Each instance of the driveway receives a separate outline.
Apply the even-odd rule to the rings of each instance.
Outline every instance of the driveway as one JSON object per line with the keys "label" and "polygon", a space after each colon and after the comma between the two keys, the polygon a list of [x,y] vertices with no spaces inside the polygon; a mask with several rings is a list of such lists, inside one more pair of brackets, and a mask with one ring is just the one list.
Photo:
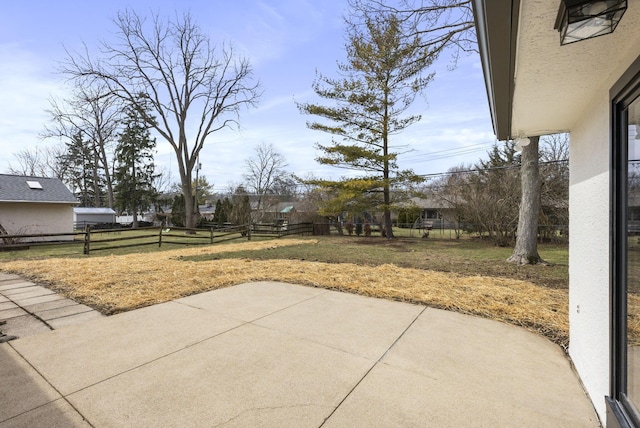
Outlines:
{"label": "driveway", "polygon": [[0,427],[139,426],[278,427],[550,427],[598,427],[597,417],[562,349],[542,337],[505,323],[405,303],[382,300],[327,290],[272,282],[261,282],[234,286],[107,317],[100,317],[0,344]]}

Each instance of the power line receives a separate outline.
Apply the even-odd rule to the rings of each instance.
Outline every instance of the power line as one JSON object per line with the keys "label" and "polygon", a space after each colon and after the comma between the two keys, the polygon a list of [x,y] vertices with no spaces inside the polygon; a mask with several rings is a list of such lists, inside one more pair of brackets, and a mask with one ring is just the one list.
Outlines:
{"label": "power line", "polygon": [[[516,165],[507,165],[495,167],[487,168],[477,168],[466,170],[457,170],[437,173],[427,174],[419,174],[418,176],[426,178],[459,174],[475,173],[479,172],[483,172],[497,170],[501,170],[516,169],[521,168],[522,165],[518,164]],[[537,164],[542,165],[556,164],[563,163],[567,163],[569,159],[562,159],[560,160],[556,160],[540,162]]]}
{"label": "power line", "polygon": [[483,151],[495,144],[495,142],[490,143],[481,143],[472,145],[441,150],[412,156],[410,160],[417,161],[415,160],[426,162],[444,159]]}

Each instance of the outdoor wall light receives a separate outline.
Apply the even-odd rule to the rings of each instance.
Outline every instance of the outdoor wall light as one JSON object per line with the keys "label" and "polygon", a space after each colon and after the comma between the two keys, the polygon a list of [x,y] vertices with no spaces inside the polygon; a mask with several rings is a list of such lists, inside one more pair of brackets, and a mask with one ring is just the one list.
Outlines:
{"label": "outdoor wall light", "polygon": [[612,33],[615,29],[627,8],[627,0],[593,0],[589,1],[581,0],[561,0],[559,11],[554,28],[560,32],[560,41],[561,45],[569,44],[607,34]]}

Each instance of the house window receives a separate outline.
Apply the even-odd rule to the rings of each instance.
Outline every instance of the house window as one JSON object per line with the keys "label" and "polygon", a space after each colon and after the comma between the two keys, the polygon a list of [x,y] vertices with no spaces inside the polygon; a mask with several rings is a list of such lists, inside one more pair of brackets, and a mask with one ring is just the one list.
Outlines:
{"label": "house window", "polygon": [[611,310],[611,395],[607,399],[607,426],[632,426],[640,427],[640,212],[640,57],[612,90],[612,193]]}

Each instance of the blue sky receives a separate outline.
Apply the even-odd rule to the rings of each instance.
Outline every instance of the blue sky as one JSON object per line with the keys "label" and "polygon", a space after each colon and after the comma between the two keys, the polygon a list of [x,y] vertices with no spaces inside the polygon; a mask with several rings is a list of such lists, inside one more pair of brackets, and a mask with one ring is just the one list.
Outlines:
{"label": "blue sky", "polygon": [[[75,50],[82,47],[82,42],[94,48],[99,39],[109,40],[114,31],[113,18],[119,10],[130,8],[141,14],[157,12],[165,16],[188,10],[216,44],[231,41],[239,52],[249,59],[262,86],[263,95],[257,108],[242,113],[240,131],[227,130],[211,136],[201,155],[202,172],[218,191],[242,181],[245,159],[253,154],[253,148],[260,143],[272,143],[288,162],[288,170],[302,176],[311,173],[319,177],[338,178],[347,171],[316,164],[314,142],[328,143],[331,135],[306,129],[305,123],[309,118],[298,113],[295,102],[314,101],[312,86],[316,69],[326,75],[335,75],[336,61],[344,59],[344,37],[342,16],[346,9],[346,0],[247,0],[117,1],[104,2],[59,0],[54,2],[41,0],[29,2],[3,2],[0,15],[0,172],[6,172],[9,162],[15,162],[12,153],[27,147],[44,147],[56,142],[38,138],[49,118],[45,112],[51,96],[64,97],[67,92],[63,77],[56,72],[57,64],[65,58],[64,48]],[[399,157],[400,168],[411,168],[418,174],[431,174],[445,171],[453,165],[473,162],[482,157],[495,141],[491,126],[479,57],[475,54],[460,57],[457,68],[450,70],[451,56],[445,53],[431,69],[437,74],[423,96],[417,99],[411,111],[421,113],[424,119],[395,138],[392,144],[407,146],[411,151]],[[156,162],[171,172],[172,181],[178,181],[176,162],[170,147],[159,138]]]}

